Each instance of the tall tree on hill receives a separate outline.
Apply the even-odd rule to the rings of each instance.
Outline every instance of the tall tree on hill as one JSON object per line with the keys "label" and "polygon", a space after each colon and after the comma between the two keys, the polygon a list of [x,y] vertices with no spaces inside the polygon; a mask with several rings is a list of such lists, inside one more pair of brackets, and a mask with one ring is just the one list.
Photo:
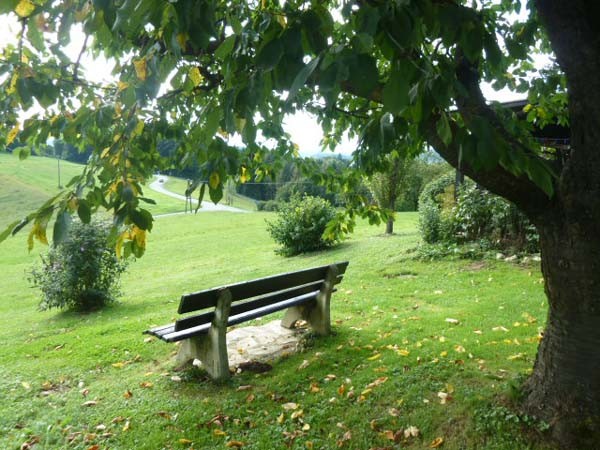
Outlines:
{"label": "tall tree on hill", "polygon": [[[18,17],[21,27],[18,44],[4,49],[0,61],[0,109],[4,124],[0,145],[45,143],[50,135],[78,146],[90,144],[97,148],[83,175],[66,191],[20,223],[11,224],[0,239],[32,222],[31,238],[42,238],[54,212],[58,231],[69,222],[65,215],[76,211],[85,220],[100,205],[114,212],[116,223],[130,227],[122,237],[127,251],[140,254],[153,219],[140,205],[144,200],[141,185],[158,161],[157,141],[175,138],[181,161],[194,156],[201,162],[210,162],[209,196],[220,201],[227,176],[243,180],[268,175],[270,167],[263,163],[266,150],[258,137],[277,140],[276,152],[283,155],[296,152],[280,125],[286,113],[305,108],[319,115],[326,136],[324,144],[333,147],[345,131],[361,138],[353,166],[374,171],[388,152],[409,135],[425,141],[450,163],[483,186],[517,204],[537,226],[541,238],[542,266],[549,305],[548,320],[532,374],[525,386],[525,409],[553,424],[553,433],[565,445],[594,446],[600,434],[600,288],[597,274],[600,254],[600,77],[600,29],[596,26],[600,5],[590,0],[481,1],[441,0],[333,0],[329,1],[155,0],[3,0],[0,12]],[[529,94],[528,119],[538,125],[570,121],[571,143],[568,153],[541,145],[531,137],[531,125],[518,120],[512,112],[486,102],[479,86],[483,80]],[[85,80],[81,55],[90,52],[117,59],[114,84],[100,86]],[[530,55],[539,49],[556,55],[551,67],[533,76]],[[318,176],[326,184],[342,184],[350,193],[358,179],[351,174],[337,178]],[[80,52],[71,59],[62,51],[74,37],[70,30],[80,29]],[[241,154],[221,137],[238,132],[247,146]],[[18,112],[38,104],[44,109],[20,124]],[[369,212],[357,195],[354,212]],[[514,18],[526,2],[528,9],[525,19]]]}

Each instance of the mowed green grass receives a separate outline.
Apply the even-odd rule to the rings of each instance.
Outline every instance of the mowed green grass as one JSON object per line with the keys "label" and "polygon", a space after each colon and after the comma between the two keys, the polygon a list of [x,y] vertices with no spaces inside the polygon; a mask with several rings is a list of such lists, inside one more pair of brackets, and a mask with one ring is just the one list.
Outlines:
{"label": "mowed green grass", "polygon": [[[242,448],[246,449],[427,448],[440,437],[444,449],[499,449],[546,448],[536,440],[529,442],[535,422],[516,418],[506,408],[513,387],[531,369],[546,311],[539,267],[492,261],[479,262],[465,261],[417,262],[407,252],[418,243],[415,213],[399,214],[394,236],[382,236],[382,228],[359,223],[353,236],[332,250],[290,258],[277,256],[264,224],[270,213],[215,213],[157,218],[145,257],[132,263],[123,280],[122,302],[103,311],[84,315],[54,311],[37,312],[37,292],[29,287],[26,274],[41,248],[27,254],[25,236],[11,238],[0,245],[0,448],[17,449],[25,442],[39,441],[38,448],[49,449],[190,449]],[[142,330],[173,321],[181,293],[342,260],[351,261],[346,276],[332,300],[333,337],[310,339],[306,350],[274,362],[272,370],[263,374],[241,373],[228,383],[217,387],[192,371],[177,372],[173,356],[178,347],[153,339],[148,341]],[[419,436],[406,438],[402,431],[416,426]]]}

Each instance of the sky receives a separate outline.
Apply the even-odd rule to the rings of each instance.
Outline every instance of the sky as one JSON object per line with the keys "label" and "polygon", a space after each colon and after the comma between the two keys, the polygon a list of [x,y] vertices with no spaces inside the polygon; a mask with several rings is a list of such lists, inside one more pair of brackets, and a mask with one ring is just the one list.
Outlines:
{"label": "sky", "polygon": [[[284,129],[291,135],[292,141],[299,145],[300,155],[307,156],[322,152],[320,145],[323,134],[315,118],[306,112],[299,112],[292,116],[288,116],[284,122]],[[110,80],[112,65],[105,60],[99,59],[94,60],[89,54],[84,54],[81,66],[86,72],[88,79],[95,82],[106,82]],[[19,31],[19,24],[14,15],[0,17],[0,49],[9,44],[17,45],[17,35]],[[506,89],[497,92],[488,84],[482,84],[483,92],[487,100],[504,102],[524,98],[523,94],[518,94]],[[357,140],[344,139],[334,152],[348,155],[354,151],[357,145]],[[81,39],[73,39],[64,52],[75,61],[80,50]],[[536,66],[540,67],[548,63],[547,59],[536,60]],[[235,138],[231,144],[239,144]]]}

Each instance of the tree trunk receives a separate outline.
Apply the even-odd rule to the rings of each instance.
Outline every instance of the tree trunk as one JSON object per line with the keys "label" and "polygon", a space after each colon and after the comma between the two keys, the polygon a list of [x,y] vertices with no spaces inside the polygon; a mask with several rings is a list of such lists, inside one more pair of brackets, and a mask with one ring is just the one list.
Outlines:
{"label": "tree trunk", "polygon": [[386,223],[386,229],[385,233],[388,234],[393,234],[394,223],[394,219],[393,217],[389,217]]}
{"label": "tree trunk", "polygon": [[599,224],[591,222],[584,211],[580,211],[577,218],[567,215],[549,214],[538,222],[541,242],[542,268],[549,305],[547,322],[532,374],[524,386],[526,396],[524,406],[527,412],[548,422],[552,427],[552,436],[565,448],[598,448],[600,433],[600,237]]}

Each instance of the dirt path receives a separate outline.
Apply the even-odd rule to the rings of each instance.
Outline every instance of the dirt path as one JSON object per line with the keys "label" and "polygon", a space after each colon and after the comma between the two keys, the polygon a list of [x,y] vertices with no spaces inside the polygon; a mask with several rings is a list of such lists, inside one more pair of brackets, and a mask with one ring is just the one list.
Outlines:
{"label": "dirt path", "polygon": [[[168,190],[164,186],[168,179],[168,177],[164,175],[158,175],[148,186],[155,191],[171,197],[179,199],[185,202],[186,198],[184,195],[178,194]],[[219,211],[240,212],[244,213],[248,211],[226,205],[216,204],[207,201],[203,201],[201,207],[197,212],[210,212]],[[192,203],[194,206],[198,203],[196,199],[192,198]]]}

